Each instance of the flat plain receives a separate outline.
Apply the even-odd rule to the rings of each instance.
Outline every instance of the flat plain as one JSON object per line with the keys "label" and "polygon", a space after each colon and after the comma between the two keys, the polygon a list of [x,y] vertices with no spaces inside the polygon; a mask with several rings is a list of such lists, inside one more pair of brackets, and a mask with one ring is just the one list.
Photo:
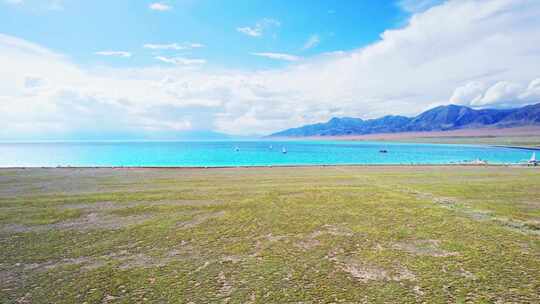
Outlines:
{"label": "flat plain", "polygon": [[527,126],[529,127],[495,128],[463,129],[444,131],[416,132],[391,133],[383,134],[352,135],[336,136],[308,137],[312,139],[325,140],[331,139],[336,140],[380,141],[420,143],[455,144],[474,144],[506,146],[540,149],[540,127],[536,126]]}
{"label": "flat plain", "polygon": [[0,169],[0,303],[438,303],[540,303],[540,168],[492,166],[333,166],[329,167],[294,167],[207,169],[91,169]]}

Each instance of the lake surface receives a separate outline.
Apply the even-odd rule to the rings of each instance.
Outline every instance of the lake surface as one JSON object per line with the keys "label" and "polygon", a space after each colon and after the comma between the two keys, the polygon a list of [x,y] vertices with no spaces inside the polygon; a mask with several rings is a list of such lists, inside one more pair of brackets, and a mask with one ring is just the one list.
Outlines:
{"label": "lake surface", "polygon": [[[192,167],[245,166],[312,165],[359,164],[448,164],[481,159],[493,163],[514,163],[529,159],[533,151],[507,148],[482,146],[397,143],[381,142],[321,141],[181,141],[150,142],[80,142],[0,143],[0,167],[81,166],[181,166]],[[281,153],[284,147],[288,153]],[[384,149],[389,153],[380,153]]]}

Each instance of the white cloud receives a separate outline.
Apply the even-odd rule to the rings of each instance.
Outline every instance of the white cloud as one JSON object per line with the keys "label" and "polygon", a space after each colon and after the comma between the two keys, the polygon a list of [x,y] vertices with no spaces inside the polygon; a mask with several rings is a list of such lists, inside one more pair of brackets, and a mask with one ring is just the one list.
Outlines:
{"label": "white cloud", "polygon": [[149,9],[159,11],[168,11],[172,9],[172,8],[170,5],[159,2],[154,2],[156,3],[152,3],[149,5]]}
{"label": "white cloud", "polygon": [[280,26],[280,22],[274,19],[270,18],[264,18],[259,21],[252,27],[248,26],[242,27],[238,27],[237,30],[239,32],[252,37],[258,37],[263,35],[264,31],[269,29],[273,27],[278,27]]}
{"label": "white cloud", "polygon": [[454,104],[466,104],[471,105],[481,100],[486,89],[486,85],[480,82],[476,81],[472,81],[463,86],[461,86],[455,89],[449,101]]}
{"label": "white cloud", "polygon": [[176,43],[172,43],[174,44],[146,44],[142,47],[149,49],[159,50],[160,49],[164,49],[183,50],[187,48],[184,46],[182,46]]}
{"label": "white cloud", "polygon": [[540,78],[531,81],[529,85],[526,90],[519,95],[519,98],[527,103],[530,102],[540,102]]}
{"label": "white cloud", "polygon": [[156,56],[155,58],[160,61],[167,63],[178,65],[196,65],[205,64],[207,60],[201,59],[193,59],[182,57],[172,57]]}
{"label": "white cloud", "polygon": [[18,5],[23,3],[23,0],[4,0],[5,3],[14,5]]}
{"label": "white cloud", "polygon": [[477,106],[495,105],[499,103],[514,103],[516,97],[525,89],[519,84],[506,81],[499,81],[487,89],[480,100],[473,100],[472,105]]}
{"label": "white cloud", "polygon": [[38,76],[29,76],[31,75],[24,77],[24,85],[23,83],[24,88],[29,89],[29,90],[39,88],[44,86],[46,82],[45,81],[44,79]]}
{"label": "white cloud", "polygon": [[64,10],[64,0],[47,0],[35,1],[15,0],[0,0],[0,1],[10,5],[25,5],[30,7],[34,9],[42,10],[59,11]]}
{"label": "white cloud", "polygon": [[200,43],[187,43],[187,46],[191,48],[200,48],[205,47],[205,45]]}
{"label": "white cloud", "polygon": [[49,1],[48,5],[45,7],[49,10],[57,11],[61,11],[65,9],[63,2],[65,1],[61,0],[51,0],[53,1]]}
{"label": "white cloud", "polygon": [[303,47],[304,50],[309,49],[310,49],[317,46],[321,41],[319,35],[314,34],[312,35],[311,35],[305,43]]}
{"label": "white cloud", "polygon": [[297,61],[301,59],[300,57],[288,54],[280,53],[275,53],[263,52],[261,53],[251,53],[252,55],[269,58],[270,59],[282,60],[289,61]]}
{"label": "white cloud", "polygon": [[456,88],[450,100],[453,103],[463,104],[475,107],[501,107],[518,106],[530,103],[540,102],[540,77],[533,80],[527,85],[521,83],[506,81],[498,81],[489,86],[483,84],[478,82],[470,82],[463,86]]}
{"label": "white cloud", "polygon": [[264,134],[290,127],[326,120],[333,116],[349,116],[367,118],[388,114],[412,115],[433,106],[455,102],[476,106],[513,106],[540,101],[540,2],[536,0],[470,0],[449,2],[412,15],[408,23],[399,29],[385,31],[377,42],[356,50],[336,53],[300,60],[284,68],[254,71],[198,69],[188,69],[183,60],[173,57],[162,57],[174,64],[137,68],[88,68],[75,65],[66,58],[43,47],[14,37],[0,34],[0,119],[3,123],[0,133],[0,138],[17,135],[55,134],[70,131],[102,133],[111,132],[148,132],[154,130],[171,131],[183,128],[213,128],[223,132],[241,134]]}
{"label": "white cloud", "polygon": [[238,27],[237,30],[238,31],[249,36],[256,37],[261,36],[262,32],[262,30],[257,28],[245,27]]}
{"label": "white cloud", "polygon": [[0,130],[0,138],[20,138],[41,136],[46,138],[67,136],[71,134],[131,134],[143,136],[145,132],[169,132],[191,128],[191,121],[182,115],[166,118],[158,115],[151,109],[165,105],[181,108],[195,105],[196,101],[191,100],[185,105],[180,95],[173,96],[161,87],[158,81],[147,77],[143,80],[128,75],[127,71],[116,70],[96,71],[90,72],[73,65],[63,57],[34,44],[10,36],[0,35],[0,78],[0,118],[3,122],[3,126]]}
{"label": "white cloud", "polygon": [[178,44],[180,43],[160,44],[144,44],[143,47],[148,49],[157,50],[184,50],[189,49],[200,48],[204,47],[204,45],[200,43],[195,43],[187,42],[189,43]]}
{"label": "white cloud", "polygon": [[133,55],[129,52],[123,51],[99,51],[94,54],[98,55],[105,56],[126,57],[130,57]]}
{"label": "white cloud", "polygon": [[412,13],[417,13],[422,12],[432,7],[441,3],[446,0],[402,0],[398,2],[398,4],[404,11]]}

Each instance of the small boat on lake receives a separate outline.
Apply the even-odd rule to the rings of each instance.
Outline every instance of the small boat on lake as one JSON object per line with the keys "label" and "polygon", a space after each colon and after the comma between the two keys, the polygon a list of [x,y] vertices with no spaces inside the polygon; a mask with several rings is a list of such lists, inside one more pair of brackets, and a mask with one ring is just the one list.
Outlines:
{"label": "small boat on lake", "polygon": [[236,153],[237,152],[240,150],[238,146],[236,146],[235,149]]}
{"label": "small boat on lake", "polygon": [[536,152],[533,152],[531,158],[527,161],[528,165],[531,165],[536,166],[540,163],[536,158]]}
{"label": "small boat on lake", "polygon": [[282,148],[282,153],[285,154],[287,153],[287,151],[285,147]]}
{"label": "small boat on lake", "polygon": [[380,152],[378,153],[388,153],[388,151],[384,149],[382,149],[378,151]]}

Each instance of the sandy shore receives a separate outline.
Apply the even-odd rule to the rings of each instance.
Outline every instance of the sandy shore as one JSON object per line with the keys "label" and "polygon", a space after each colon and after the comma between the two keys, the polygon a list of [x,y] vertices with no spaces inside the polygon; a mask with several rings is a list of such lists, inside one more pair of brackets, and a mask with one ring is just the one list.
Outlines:
{"label": "sandy shore", "polygon": [[98,166],[91,166],[40,167],[0,167],[0,171],[5,170],[33,170],[37,169],[56,170],[84,170],[88,169],[105,170],[189,170],[240,170],[251,169],[255,170],[260,169],[273,169],[310,168],[341,167],[345,168],[352,167],[377,167],[394,168],[398,169],[403,168],[412,168],[410,167],[420,168],[424,167],[429,168],[438,168],[450,167],[454,168],[459,167],[527,167],[527,164],[502,164],[488,163],[484,164],[470,163],[452,163],[450,164],[336,164],[322,165],[318,164],[314,165],[279,165],[257,166],[198,166],[194,167],[180,166]]}

